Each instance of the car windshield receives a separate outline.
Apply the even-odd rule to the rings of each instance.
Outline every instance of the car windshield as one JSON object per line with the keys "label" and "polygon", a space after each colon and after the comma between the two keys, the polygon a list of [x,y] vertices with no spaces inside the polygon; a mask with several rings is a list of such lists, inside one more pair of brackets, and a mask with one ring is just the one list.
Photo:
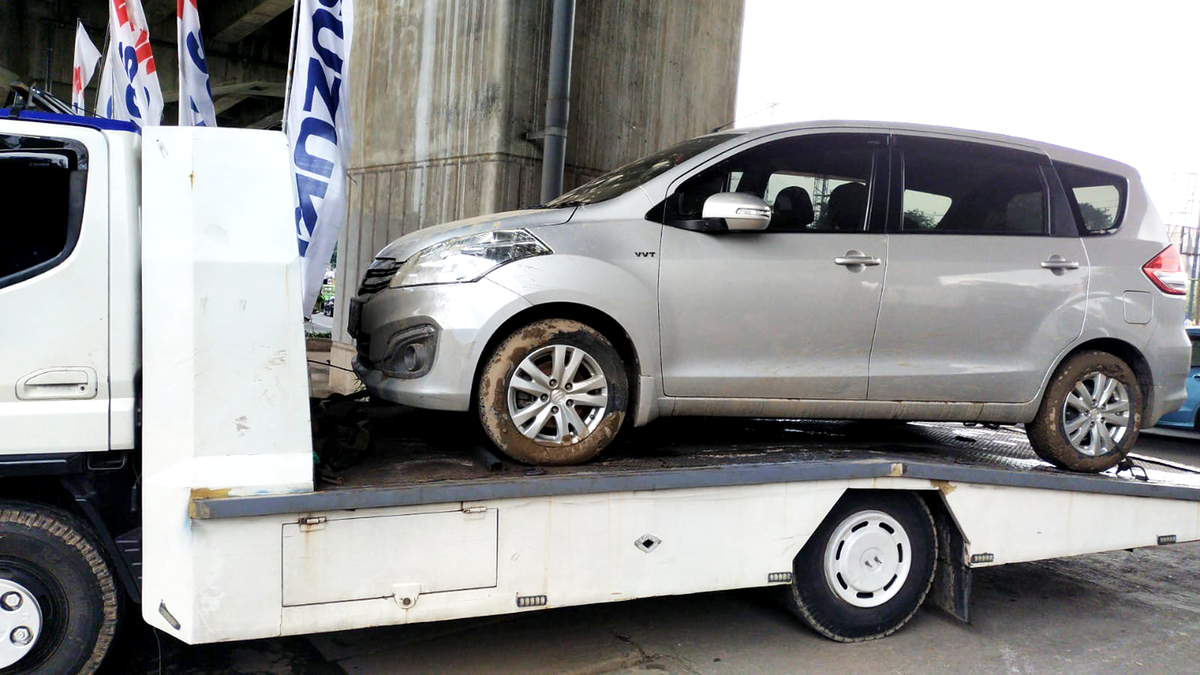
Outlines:
{"label": "car windshield", "polygon": [[685,141],[618,168],[570,191],[547,203],[549,208],[585,205],[612,199],[642,184],[704,151],[737,136],[740,132],[705,135]]}

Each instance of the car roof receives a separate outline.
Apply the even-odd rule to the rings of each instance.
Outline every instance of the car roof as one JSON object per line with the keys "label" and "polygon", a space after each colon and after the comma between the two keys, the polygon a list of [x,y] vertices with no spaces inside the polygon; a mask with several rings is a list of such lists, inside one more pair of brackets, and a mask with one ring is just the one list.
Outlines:
{"label": "car roof", "polygon": [[1049,143],[996,133],[950,127],[898,122],[859,120],[812,120],[749,128],[735,129],[752,138],[784,132],[811,129],[830,129],[877,130],[881,132],[901,133],[959,139],[1025,150],[1047,155],[1051,160],[1086,166],[1122,175],[1132,180],[1140,180],[1138,172],[1130,165],[1102,156]]}

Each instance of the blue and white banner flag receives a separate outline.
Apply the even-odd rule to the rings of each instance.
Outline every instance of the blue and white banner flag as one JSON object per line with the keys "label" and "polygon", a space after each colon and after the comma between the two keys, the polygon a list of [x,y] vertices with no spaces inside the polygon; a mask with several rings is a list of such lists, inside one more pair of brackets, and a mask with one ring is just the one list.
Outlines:
{"label": "blue and white banner flag", "polygon": [[179,126],[216,126],[216,115],[200,28],[197,0],[177,0],[177,35],[179,70]]}
{"label": "blue and white banner flag", "polygon": [[148,26],[140,0],[109,0],[109,47],[105,59],[96,114],[108,118],[132,122],[140,126],[152,126],[161,123],[163,100],[151,47]]}
{"label": "blue and white banner flag", "polygon": [[295,195],[295,222],[302,263],[306,315],[314,305],[345,217],[346,203],[346,176],[351,140],[348,73],[352,41],[353,0],[296,0],[291,78],[285,108],[284,124],[291,150]]}

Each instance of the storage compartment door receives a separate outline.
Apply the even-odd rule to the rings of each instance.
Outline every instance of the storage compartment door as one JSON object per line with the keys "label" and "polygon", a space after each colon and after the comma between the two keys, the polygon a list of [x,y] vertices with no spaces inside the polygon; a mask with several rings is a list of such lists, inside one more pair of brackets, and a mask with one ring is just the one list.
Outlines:
{"label": "storage compartment door", "polygon": [[419,584],[421,594],[492,587],[496,586],[497,554],[497,510],[488,509],[477,514],[460,511],[394,516],[364,517],[328,521],[315,526],[292,523],[283,525],[283,605],[290,606],[393,597],[397,585],[409,586]]}

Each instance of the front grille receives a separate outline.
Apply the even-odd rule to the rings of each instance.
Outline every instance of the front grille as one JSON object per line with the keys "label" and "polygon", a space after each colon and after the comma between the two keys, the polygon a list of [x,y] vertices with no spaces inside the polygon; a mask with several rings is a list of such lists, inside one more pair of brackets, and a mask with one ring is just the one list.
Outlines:
{"label": "front grille", "polygon": [[387,287],[393,277],[400,268],[401,263],[393,259],[387,258],[379,258],[372,263],[365,273],[358,291],[358,295],[371,295]]}

